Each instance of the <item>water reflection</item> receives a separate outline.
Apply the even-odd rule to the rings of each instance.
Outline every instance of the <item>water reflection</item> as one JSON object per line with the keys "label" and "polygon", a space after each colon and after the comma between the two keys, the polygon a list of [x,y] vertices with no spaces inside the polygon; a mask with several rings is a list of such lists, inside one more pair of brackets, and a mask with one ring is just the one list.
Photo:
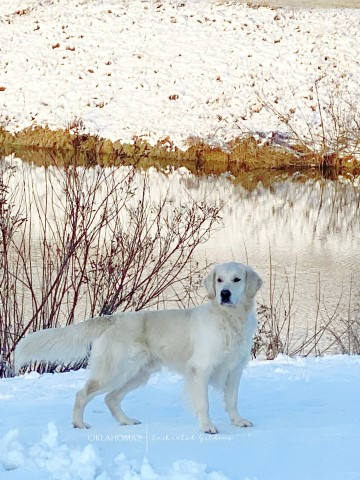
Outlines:
{"label": "water reflection", "polygon": [[[199,200],[225,202],[222,212],[223,224],[214,233],[210,240],[197,251],[195,256],[197,261],[216,263],[233,259],[251,264],[266,280],[258,301],[266,305],[274,301],[286,316],[291,305],[292,324],[295,331],[294,335],[312,328],[315,322],[324,322],[332,315],[344,315],[355,310],[359,304],[360,230],[360,191],[359,180],[339,178],[338,180],[308,179],[299,173],[279,177],[272,182],[259,180],[256,186],[249,190],[228,175],[216,176],[195,176],[184,168],[160,173],[154,169],[137,172],[139,182],[146,175],[150,185],[151,196],[155,200],[169,194],[174,203],[189,195]],[[17,167],[16,174],[12,182],[12,189],[21,184],[25,184],[44,199],[51,189],[57,189],[56,169],[49,169],[27,164],[12,158],[4,159]],[[36,220],[32,226],[34,242],[36,242]],[[61,191],[56,191],[56,197],[61,197]]]}
{"label": "water reflection", "polygon": [[339,322],[354,316],[359,304],[359,287],[358,272],[360,264],[360,253],[359,242],[360,224],[359,205],[360,191],[358,182],[341,179],[337,181],[325,180],[304,180],[297,174],[295,178],[274,182],[271,188],[264,188],[261,182],[251,193],[225,179],[207,179],[207,189],[210,180],[213,184],[213,195],[220,199],[228,199],[224,211],[224,228],[216,233],[206,246],[203,253],[222,262],[230,257],[245,259],[263,275],[265,284],[259,300],[266,305],[274,304],[284,322],[291,309],[291,334],[294,338],[313,331],[315,322],[318,326],[327,324],[331,318]]}

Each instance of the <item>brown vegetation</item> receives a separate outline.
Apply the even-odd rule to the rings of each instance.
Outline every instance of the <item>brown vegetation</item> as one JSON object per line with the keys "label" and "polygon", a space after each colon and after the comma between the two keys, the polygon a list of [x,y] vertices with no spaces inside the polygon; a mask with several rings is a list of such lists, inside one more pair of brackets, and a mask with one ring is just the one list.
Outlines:
{"label": "brown vegetation", "polygon": [[76,128],[76,121],[65,130],[52,130],[47,127],[30,127],[13,134],[9,133],[5,128],[0,128],[0,155],[15,153],[26,161],[44,165],[55,164],[68,165],[76,155],[79,164],[87,166],[97,164],[103,166],[138,165],[145,168],[152,166],[163,168],[169,165],[176,167],[185,166],[194,173],[216,174],[228,172],[237,177],[245,172],[253,172],[261,170],[274,171],[284,170],[295,171],[317,171],[326,175],[335,176],[341,174],[356,175],[360,173],[360,164],[355,154],[346,154],[342,152],[319,152],[299,142],[293,145],[279,145],[275,134],[267,138],[256,138],[252,136],[241,136],[231,141],[223,148],[210,145],[199,139],[189,139],[186,150],[182,150],[175,146],[168,136],[152,145],[141,137],[134,137],[130,143],[115,142],[85,133],[82,128]]}

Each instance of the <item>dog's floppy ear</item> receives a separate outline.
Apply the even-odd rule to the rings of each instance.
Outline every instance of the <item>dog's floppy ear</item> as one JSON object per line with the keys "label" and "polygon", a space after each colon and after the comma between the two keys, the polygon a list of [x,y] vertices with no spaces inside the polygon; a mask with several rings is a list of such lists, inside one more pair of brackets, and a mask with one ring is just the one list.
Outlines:
{"label": "dog's floppy ear", "polygon": [[207,295],[209,299],[214,299],[216,295],[215,288],[215,268],[205,277],[204,282],[204,286],[207,292]]}
{"label": "dog's floppy ear", "polygon": [[251,268],[247,266],[246,267],[246,285],[245,292],[247,297],[249,298],[253,298],[262,285],[263,282],[259,275]]}

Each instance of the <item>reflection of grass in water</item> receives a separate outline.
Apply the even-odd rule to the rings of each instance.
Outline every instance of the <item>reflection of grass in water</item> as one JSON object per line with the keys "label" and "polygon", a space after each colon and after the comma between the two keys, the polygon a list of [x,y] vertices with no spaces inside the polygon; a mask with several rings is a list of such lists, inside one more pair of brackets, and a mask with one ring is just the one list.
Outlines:
{"label": "reflection of grass in water", "polygon": [[186,150],[178,149],[168,137],[152,145],[142,138],[134,137],[130,143],[115,142],[85,133],[81,121],[77,121],[64,130],[51,130],[47,127],[27,128],[15,134],[11,134],[4,128],[0,128],[0,154],[16,153],[25,160],[40,165],[56,164],[61,165],[72,164],[75,155],[78,163],[86,166],[98,164],[104,166],[128,164],[135,164],[145,168],[152,166],[163,168],[169,165],[176,167],[185,166],[193,173],[218,174],[228,171],[238,178],[245,173],[261,170],[305,170],[332,177],[345,173],[360,174],[360,164],[354,155],[342,155],[334,153],[320,154],[300,143],[293,146],[274,135],[268,138],[255,138],[249,135],[236,138],[223,148],[209,145],[200,139],[195,138],[189,139]]}

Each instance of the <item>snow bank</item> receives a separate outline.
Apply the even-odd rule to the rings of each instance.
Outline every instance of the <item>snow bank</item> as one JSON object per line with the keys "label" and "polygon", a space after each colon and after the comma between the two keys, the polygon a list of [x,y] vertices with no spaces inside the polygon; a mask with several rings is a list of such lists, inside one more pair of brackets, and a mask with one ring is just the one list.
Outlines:
{"label": "snow bank", "polygon": [[142,463],[127,459],[123,452],[114,457],[112,477],[104,470],[98,469],[101,465],[101,458],[98,451],[90,444],[86,445],[83,449],[71,448],[66,444],[58,444],[58,431],[55,423],[49,422],[47,430],[38,442],[27,448],[18,440],[19,430],[11,430],[0,440],[0,462],[2,466],[2,471],[11,471],[18,470],[19,478],[24,478],[24,475],[34,475],[33,478],[43,477],[58,480],[109,480],[114,477],[128,480],[227,480],[221,472],[206,473],[206,466],[192,461],[181,460],[175,461],[165,474],[160,474],[155,471],[145,456]]}
{"label": "snow bank", "polygon": [[184,404],[182,396],[183,383],[180,377],[165,371],[152,377],[149,385],[130,394],[125,401],[125,409],[132,415],[140,416],[145,424],[127,427],[117,425],[104,405],[103,398],[97,397],[88,405],[85,415],[93,426],[92,430],[74,430],[70,424],[71,410],[75,393],[82,385],[87,375],[85,370],[60,374],[30,375],[0,380],[0,479],[108,480],[113,479],[136,480],[299,480],[359,480],[360,466],[358,459],[358,435],[360,424],[358,401],[360,394],[360,357],[332,356],[321,358],[289,358],[281,355],[274,362],[254,361],[249,364],[240,387],[240,411],[254,422],[254,428],[240,429],[230,425],[218,395],[212,392],[210,399],[212,415],[220,430],[220,435],[207,435],[199,433],[194,416]]}
{"label": "snow bank", "polygon": [[264,101],[286,116],[300,134],[321,133],[318,103],[324,107],[322,118],[331,121],[325,112],[332,102],[336,112],[342,112],[359,101],[360,51],[358,36],[360,29],[360,10],[297,10],[281,8],[254,8],[244,5],[213,1],[167,0],[163,1],[91,0],[2,0],[0,6],[0,121],[13,131],[35,124],[47,124],[52,128],[69,126],[75,118],[82,119],[89,132],[109,138],[128,141],[135,135],[143,135],[152,142],[169,135],[176,144],[183,145],[188,137],[200,137],[216,143],[234,138],[243,131],[269,131],[281,129],[278,118],[263,105]]}

